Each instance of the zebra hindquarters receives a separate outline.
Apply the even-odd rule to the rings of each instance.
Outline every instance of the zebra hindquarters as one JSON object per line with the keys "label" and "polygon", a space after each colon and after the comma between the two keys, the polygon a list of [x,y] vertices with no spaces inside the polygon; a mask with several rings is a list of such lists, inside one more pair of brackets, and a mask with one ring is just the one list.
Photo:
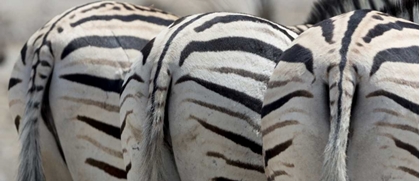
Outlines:
{"label": "zebra hindquarters", "polygon": [[[359,80],[356,92],[355,102],[352,107],[350,140],[347,152],[349,177],[352,181],[373,180],[418,180],[419,175],[418,146],[419,137],[418,124],[419,117],[418,106],[419,68],[418,64],[419,58],[419,44],[417,40],[419,36],[418,25],[412,24],[403,20],[380,15],[382,29],[390,29],[379,37],[375,37],[366,42],[360,37],[356,37],[361,44],[350,46],[352,52],[349,56],[357,67]],[[359,33],[365,35],[372,31],[371,29],[361,29]]]}
{"label": "zebra hindquarters", "polygon": [[295,45],[284,52],[272,75],[268,84],[268,89],[264,97],[264,104],[262,112],[262,130],[264,154],[266,176],[271,180],[312,180],[316,181],[320,180],[323,157],[323,152],[327,142],[329,130],[329,111],[328,85],[324,83],[322,79],[313,73],[312,68],[296,62],[300,62],[311,61],[312,55],[306,49],[299,45]]}

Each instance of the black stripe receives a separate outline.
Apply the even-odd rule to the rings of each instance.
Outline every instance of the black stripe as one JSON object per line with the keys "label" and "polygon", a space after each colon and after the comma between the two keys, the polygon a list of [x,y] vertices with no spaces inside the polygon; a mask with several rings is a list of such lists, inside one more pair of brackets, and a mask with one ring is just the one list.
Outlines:
{"label": "black stripe", "polygon": [[131,170],[132,166],[132,163],[130,162],[126,167],[126,173],[127,173]]}
{"label": "black stripe", "polygon": [[111,79],[84,74],[68,74],[66,75],[62,75],[59,77],[69,81],[78,83],[93,87],[95,87],[107,92],[112,92],[120,94],[121,88],[123,81],[122,79]]}
{"label": "black stripe", "polygon": [[242,92],[220,85],[201,79],[193,77],[189,75],[184,75],[177,80],[175,84],[183,83],[184,82],[188,81],[192,81],[197,83],[209,90],[214,92],[222,96],[232,100],[241,104],[245,106],[255,112],[259,114],[261,113],[261,111],[262,101],[258,99],[248,95]]}
{"label": "black stripe", "polygon": [[301,97],[312,98],[313,96],[311,93],[305,90],[298,90],[284,96],[277,100],[271,103],[264,106],[263,105],[261,117],[263,118],[264,117],[273,111],[278,109],[284,105],[286,103],[292,99],[296,97]]}
{"label": "black stripe", "polygon": [[92,6],[92,7],[81,11],[81,13],[85,13],[93,10],[100,9],[104,7],[106,7],[106,5],[113,5],[113,3],[105,2],[107,3],[102,3],[96,6]]}
{"label": "black stripe", "polygon": [[179,62],[179,66],[182,66],[186,58],[191,54],[195,52],[206,52],[213,51],[211,52],[230,51],[241,51],[250,53],[255,54],[277,63],[279,58],[283,52],[282,50],[274,46],[259,40],[251,38],[239,37],[228,37],[224,38],[220,38],[207,41],[192,41],[183,49],[181,53]]}
{"label": "black stripe", "polygon": [[[153,81],[154,88],[151,94],[151,103],[153,104],[155,101],[155,93],[157,90],[157,79],[161,69],[164,57],[165,57],[170,45],[175,37],[177,36],[179,32],[192,23],[198,19],[210,13],[205,13],[200,15],[199,15],[178,27],[172,34],[166,42],[164,48],[161,53],[158,61],[156,71],[154,76]],[[154,108],[155,107],[150,108],[153,110]]]}
{"label": "black stripe", "polygon": [[250,149],[253,152],[259,155],[262,155],[262,146],[247,138],[241,135],[231,132],[227,130],[224,130],[215,126],[209,124],[203,120],[194,116],[191,115],[190,118],[197,120],[203,127],[212,132],[228,139],[237,144]]}
{"label": "black stripe", "polygon": [[19,129],[21,117],[18,115],[17,115],[14,121],[17,131],[19,132]]}
{"label": "black stripe", "polygon": [[220,177],[216,177],[211,179],[213,181],[234,181],[236,180],[228,179],[230,178]]}
{"label": "black stripe", "polygon": [[16,85],[22,82],[22,80],[17,78],[12,78],[14,77],[10,78],[9,82],[8,89],[9,90]]}
{"label": "black stripe", "polygon": [[377,10],[377,8],[373,0],[367,0],[369,1],[370,9]]}
{"label": "black stripe", "polygon": [[[387,49],[379,52],[375,55],[373,63],[371,70],[370,75],[371,76],[378,71],[381,65],[386,62],[400,62],[412,64],[419,64],[419,46],[409,46],[411,47],[393,48]],[[406,65],[409,66],[411,65]]]}
{"label": "black stripe", "polygon": [[[349,47],[350,44],[352,40],[352,36],[357,28],[358,28],[360,23],[363,19],[371,10],[358,10],[353,12],[353,16],[352,14],[349,19],[347,29],[345,33],[341,42],[342,43],[341,48],[339,51],[340,53],[341,59],[339,65],[338,64],[339,68],[340,75],[338,83],[338,87],[337,114],[337,121],[334,135],[338,136],[338,133],[340,129],[342,116],[341,118],[342,107],[343,87],[343,75],[344,69],[347,63],[347,54]],[[336,136],[333,141],[336,142],[338,138]]]}
{"label": "black stripe", "polygon": [[120,128],[104,123],[89,117],[77,115],[77,120],[84,122],[96,129],[105,133],[117,139],[120,139]]}
{"label": "black stripe", "polygon": [[71,27],[75,27],[88,22],[93,21],[104,21],[119,20],[125,22],[139,21],[148,22],[157,25],[163,26],[167,26],[174,22],[173,21],[173,20],[164,19],[159,17],[151,16],[145,16],[136,14],[133,14],[129,15],[100,15],[90,16],[79,20],[75,22],[70,24]]}
{"label": "black stripe", "polygon": [[366,98],[380,96],[384,96],[392,100],[401,106],[405,108],[418,115],[419,113],[419,105],[406,99],[395,94],[384,90],[380,90],[369,93],[366,97]]}
{"label": "black stripe", "polygon": [[412,23],[405,22],[399,21],[394,22],[396,23],[392,22],[385,24],[379,24],[370,30],[369,31],[363,38],[364,42],[368,43],[372,42],[370,41],[375,38],[380,36],[386,32],[392,30],[397,30],[401,31],[405,28],[410,29],[419,29],[419,25]]}
{"label": "black stripe", "polygon": [[333,23],[334,21],[330,19],[328,19],[314,25],[314,27],[316,27],[320,26],[322,31],[322,35],[327,43],[331,44],[335,43],[332,39],[334,35],[334,28],[335,28]]}
{"label": "black stripe", "polygon": [[138,82],[144,83],[144,81],[140,76],[135,73],[136,74],[131,75],[127,80],[124,85],[123,83],[122,85],[121,92],[120,92],[121,94],[123,90],[124,91],[126,87],[131,80],[136,80]]}
{"label": "black stripe", "polygon": [[225,24],[233,22],[237,22],[248,21],[253,22],[266,24],[277,30],[281,32],[285,35],[292,41],[295,39],[287,33],[287,31],[278,27],[282,25],[279,25],[264,19],[260,19],[256,17],[249,16],[243,15],[227,15],[225,16],[219,16],[205,22],[201,25],[193,29],[197,32],[202,32],[208,29],[217,24],[221,23]]}
{"label": "black stripe", "polygon": [[143,56],[143,65],[145,64],[148,57],[150,53],[154,43],[155,38],[154,38],[148,42],[141,51],[141,52]]}
{"label": "black stripe", "polygon": [[101,170],[114,177],[121,179],[126,179],[126,173],[125,171],[108,164],[104,162],[91,158],[87,158],[85,161],[85,163],[89,165],[97,168]]}
{"label": "black stripe", "polygon": [[[309,72],[313,74],[313,57],[312,52],[308,49],[298,44],[296,44],[291,47],[285,50],[285,51],[279,59],[281,61],[293,63],[304,63],[306,68]],[[277,63],[276,67],[278,65]]]}
{"label": "black stripe", "polygon": [[87,36],[85,37],[80,37],[72,40],[64,49],[61,55],[61,59],[63,59],[72,52],[84,47],[90,47],[111,48],[115,48],[132,49],[140,51],[148,41],[147,40],[132,36]]}
{"label": "black stripe", "polygon": [[286,150],[288,148],[293,144],[293,139],[291,139],[274,147],[265,151],[264,159],[265,167],[267,167],[268,163],[269,160],[278,155],[282,152]]}
{"label": "black stripe", "polygon": [[210,70],[221,73],[228,74],[235,74],[239,76],[253,79],[257,81],[262,82],[268,83],[269,79],[269,76],[262,74],[255,73],[244,69],[227,67],[219,67],[217,68],[211,68]]}
{"label": "black stripe", "polygon": [[122,5],[125,9],[129,11],[133,11],[134,9],[128,6],[126,3],[116,2],[116,4],[118,4]]}
{"label": "black stripe", "polygon": [[20,54],[23,65],[26,65],[26,60],[25,62],[27,50],[27,43],[25,43],[25,44],[22,48],[20,52]]}
{"label": "black stripe", "polygon": [[[44,122],[44,123],[49,131],[53,136],[59,152],[65,164],[67,164],[64,154],[61,142],[60,141],[55,124],[55,120],[53,118],[52,111],[50,106],[49,95],[49,89],[51,82],[52,76],[50,76],[47,81],[46,87],[48,88],[44,91],[43,97],[41,111],[41,116]],[[34,107],[37,107],[35,104]]]}
{"label": "black stripe", "polygon": [[419,157],[419,152],[417,148],[409,144],[405,143],[391,135],[388,134],[384,135],[392,139],[397,147],[401,149],[405,150],[410,153],[418,159]]}
{"label": "black stripe", "polygon": [[262,173],[264,173],[264,167],[259,165],[256,165],[248,163],[240,162],[242,161],[233,160],[226,158],[223,154],[215,152],[207,152],[206,155],[210,157],[213,157],[225,160],[226,164],[237,167],[248,170],[253,170]]}

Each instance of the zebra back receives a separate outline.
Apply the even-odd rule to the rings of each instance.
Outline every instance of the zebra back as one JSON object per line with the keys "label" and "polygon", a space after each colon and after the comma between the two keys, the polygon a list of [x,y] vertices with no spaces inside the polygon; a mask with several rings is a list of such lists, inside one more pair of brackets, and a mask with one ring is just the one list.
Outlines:
{"label": "zebra back", "polygon": [[20,58],[16,63],[9,82],[9,104],[16,126],[20,133],[20,140],[22,144],[18,177],[19,181],[46,180],[82,180],[86,179],[121,180],[126,178],[119,139],[118,105],[119,91],[124,73],[140,53],[140,49],[153,37],[165,27],[173,22],[176,17],[160,10],[124,3],[109,1],[102,1],[85,4],[73,8],[53,18],[31,36],[22,49]]}

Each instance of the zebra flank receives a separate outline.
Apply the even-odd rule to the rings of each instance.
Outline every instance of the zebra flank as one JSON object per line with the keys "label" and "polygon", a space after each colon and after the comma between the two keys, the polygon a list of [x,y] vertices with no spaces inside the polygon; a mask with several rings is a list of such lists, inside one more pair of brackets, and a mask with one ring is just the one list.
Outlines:
{"label": "zebra flank", "polygon": [[124,163],[120,140],[120,125],[118,121],[119,109],[118,101],[124,75],[132,64],[141,54],[140,50],[144,47],[146,43],[174,21],[177,17],[156,9],[124,3],[109,1],[102,1],[85,4],[73,8],[53,18],[30,37],[20,52],[20,60],[16,62],[9,83],[9,104],[16,127],[20,133],[20,140],[22,145],[18,175],[18,181],[69,180],[126,180],[126,170],[128,162]]}
{"label": "zebra flank", "polygon": [[265,180],[260,125],[262,98],[266,88],[268,79],[279,57],[297,35],[285,27],[266,20],[248,15],[233,13],[204,13],[185,17],[178,20],[167,29],[162,32],[143,49],[143,62],[134,64],[125,79],[121,96],[120,118],[123,126],[122,133],[123,150],[127,150],[131,165],[128,179],[134,178],[147,181],[154,180]]}
{"label": "zebra flank", "polygon": [[[262,113],[263,146],[265,157],[266,170],[273,170],[271,180],[321,180],[326,181],[335,180],[339,181],[356,180],[418,180],[418,56],[418,25],[408,21],[390,16],[377,11],[367,10],[358,10],[322,21],[300,35],[282,55],[268,83],[269,87],[264,97]],[[301,170],[298,171],[277,163],[290,163]],[[311,96],[290,96],[300,91]],[[313,165],[324,165],[315,169]]]}

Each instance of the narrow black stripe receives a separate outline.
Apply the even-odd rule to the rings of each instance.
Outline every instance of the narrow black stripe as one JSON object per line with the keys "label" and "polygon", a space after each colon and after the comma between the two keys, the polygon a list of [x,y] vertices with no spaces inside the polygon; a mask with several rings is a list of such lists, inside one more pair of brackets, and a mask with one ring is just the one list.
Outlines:
{"label": "narrow black stripe", "polygon": [[363,39],[366,43],[370,43],[372,40],[373,39],[380,36],[386,32],[392,30],[397,30],[401,31],[405,28],[410,29],[419,29],[419,25],[412,23],[404,22],[400,21],[396,21],[395,23],[393,22],[385,24],[379,24],[377,25],[368,32],[363,38]]}
{"label": "narrow black stripe", "polygon": [[128,6],[126,3],[116,2],[116,4],[118,4],[122,5],[125,9],[129,11],[133,11],[134,9]]}
{"label": "narrow black stripe", "polygon": [[419,178],[419,172],[410,168],[402,166],[399,166],[398,169],[405,172],[418,178]]}
{"label": "narrow black stripe", "polygon": [[120,127],[120,138],[126,126],[126,120],[124,119]]}
{"label": "narrow black stripe", "polygon": [[17,131],[19,132],[19,129],[21,117],[18,115],[17,115],[14,121]]}
{"label": "narrow black stripe", "polygon": [[281,32],[285,35],[292,41],[295,39],[287,33],[287,31],[278,27],[282,25],[279,25],[274,23],[267,20],[262,19],[255,17],[243,15],[228,15],[224,16],[219,16],[205,22],[201,25],[193,29],[197,32],[202,32],[208,29],[217,24],[221,23],[225,24],[233,22],[237,22],[248,21],[253,22],[266,24],[277,30]]}
{"label": "narrow black stripe", "polygon": [[8,89],[9,90],[16,85],[22,82],[22,80],[18,78],[12,78],[14,77],[10,78],[9,82]]}
{"label": "narrow black stripe", "polygon": [[100,9],[104,7],[106,7],[106,5],[113,5],[113,3],[105,2],[107,3],[102,3],[96,6],[93,6],[87,9],[81,11],[81,13],[85,13],[93,10]]}
{"label": "narrow black stripe", "polygon": [[[371,76],[377,72],[382,64],[386,62],[401,62],[411,64],[419,64],[419,46],[409,46],[411,47],[393,48],[388,49],[378,52],[375,56],[373,62],[372,68],[371,69],[370,76]],[[406,65],[409,66],[411,65]]]}
{"label": "narrow black stripe", "polygon": [[[157,90],[157,79],[162,67],[163,60],[173,40],[178,34],[181,31],[186,27],[198,19],[211,13],[205,13],[200,15],[199,15],[185,23],[178,27],[172,34],[166,42],[164,48],[161,53],[157,64],[158,64],[156,70],[155,74],[153,78],[153,82],[154,88],[151,94],[151,103],[153,104],[155,101],[155,93]],[[153,109],[154,109],[154,107],[150,108]]]}
{"label": "narrow black stripe", "polygon": [[37,41],[43,36],[45,35],[43,34],[41,34],[37,36],[34,40],[32,44],[33,47]]}
{"label": "narrow black stripe", "polygon": [[220,85],[201,79],[193,77],[189,75],[184,75],[177,80],[175,84],[184,83],[182,82],[191,81],[195,82],[198,84],[222,96],[232,100],[241,104],[245,106],[255,112],[259,114],[261,113],[261,111],[262,101],[258,99],[248,95],[242,92]]}
{"label": "narrow black stripe", "polygon": [[409,144],[405,143],[400,140],[396,138],[391,135],[385,135],[388,137],[392,139],[397,147],[401,149],[405,150],[410,153],[418,159],[419,157],[419,152],[417,148]]}
{"label": "narrow black stripe", "polygon": [[[291,47],[285,50],[285,51],[279,59],[281,61],[293,63],[304,63],[306,68],[309,72],[313,74],[313,56],[311,50],[308,49],[298,44],[296,44]],[[278,65],[277,63],[276,67]]]}
{"label": "narrow black stripe", "polygon": [[226,37],[224,38],[213,39],[209,41],[192,41],[183,49],[181,53],[179,62],[179,66],[182,66],[186,58],[191,54],[195,52],[206,52],[213,51],[211,52],[230,51],[241,51],[250,53],[255,54],[277,63],[283,51],[274,46],[260,40],[251,38],[239,37]]}
{"label": "narrow black stripe", "polygon": [[130,162],[126,167],[126,173],[127,173],[131,170],[132,166],[132,163]]}
{"label": "narrow black stripe", "polygon": [[401,106],[405,108],[418,115],[419,113],[419,105],[395,94],[384,90],[379,90],[369,93],[366,97],[366,98],[380,96],[384,96],[392,100]]}
{"label": "narrow black stripe", "polygon": [[157,25],[163,26],[167,26],[174,22],[173,21],[173,20],[164,19],[159,17],[151,16],[145,16],[136,14],[133,14],[129,15],[100,15],[90,16],[79,20],[75,22],[70,24],[71,27],[75,27],[88,22],[93,21],[104,21],[119,20],[125,22],[139,21],[148,22]]}
{"label": "narrow black stripe", "polygon": [[27,43],[25,43],[20,52],[21,60],[24,66],[25,64],[26,66],[26,60],[25,62],[27,50]]}
{"label": "narrow black stripe", "polygon": [[89,165],[97,168],[101,170],[114,177],[121,179],[126,179],[126,173],[125,171],[108,164],[104,162],[91,158],[87,158],[85,161],[85,163]]}
{"label": "narrow black stripe", "polygon": [[[335,130],[335,134],[337,136],[340,129],[341,123],[342,104],[343,90],[343,72],[345,67],[347,63],[347,54],[349,47],[350,44],[352,40],[352,36],[357,28],[358,28],[360,23],[363,19],[371,10],[358,10],[353,12],[353,15],[351,15],[349,21],[348,19],[348,24],[347,29],[345,33],[341,42],[341,49],[339,50],[341,58],[339,65],[338,64],[339,68],[340,75],[338,83],[338,93],[337,108],[338,106],[337,113],[337,121]],[[336,136],[333,141],[336,142],[338,138]]]}
{"label": "narrow black stripe", "polygon": [[77,115],[77,120],[84,122],[96,129],[105,133],[117,139],[120,139],[120,128],[104,123],[89,117]]}
{"label": "narrow black stripe", "polygon": [[125,89],[128,84],[131,80],[136,80],[138,82],[144,83],[144,81],[140,76],[135,73],[136,74],[131,75],[127,80],[124,85],[123,83],[122,86],[120,94],[121,93],[125,90]]}
{"label": "narrow black stripe", "polygon": [[220,73],[229,74],[235,74],[244,77],[253,79],[257,81],[262,82],[268,83],[269,79],[269,76],[262,74],[255,73],[244,69],[227,67],[221,67],[217,68],[212,68],[209,70],[215,71]]}
{"label": "narrow black stripe", "polygon": [[84,47],[90,47],[111,48],[115,48],[132,49],[140,51],[146,44],[148,42],[147,40],[132,36],[88,36],[84,37],[80,37],[73,40],[65,47],[61,55],[61,59],[63,59],[72,52]]}
{"label": "narrow black stripe", "polygon": [[215,152],[207,152],[206,156],[213,157],[225,160],[226,164],[237,167],[248,170],[253,170],[262,173],[264,173],[264,169],[263,166],[246,163],[235,160],[232,160],[227,158],[222,154]]}
{"label": "narrow black stripe", "polygon": [[251,150],[253,152],[259,155],[262,155],[262,146],[247,138],[241,135],[231,132],[227,130],[224,130],[215,126],[209,124],[203,120],[194,116],[191,115],[190,118],[197,120],[203,127],[210,131],[211,131],[216,134],[226,138],[237,144],[247,148]]}
{"label": "narrow black stripe", "polygon": [[282,152],[284,151],[292,145],[293,141],[293,139],[291,139],[274,147],[265,151],[264,161],[266,168],[268,164],[268,162],[269,160],[278,155]]}
{"label": "narrow black stripe", "polygon": [[264,106],[263,105],[261,117],[263,118],[264,117],[273,111],[278,109],[284,105],[286,103],[292,99],[296,97],[301,97],[312,98],[313,96],[311,93],[305,90],[299,90],[292,92],[271,103]]}
{"label": "narrow black stripe", "polygon": [[237,180],[228,179],[230,178],[220,177],[216,177],[211,179],[213,181],[235,181]]}
{"label": "narrow black stripe", "polygon": [[60,77],[69,81],[78,83],[93,87],[95,87],[107,92],[112,92],[120,94],[121,88],[123,81],[122,79],[109,79],[101,77],[93,76],[94,75],[80,74],[69,74],[65,75],[61,75]]}
{"label": "narrow black stripe", "polygon": [[155,38],[154,38],[148,42],[141,51],[141,52],[143,56],[143,65],[145,64],[148,57],[150,53],[154,43]]}

